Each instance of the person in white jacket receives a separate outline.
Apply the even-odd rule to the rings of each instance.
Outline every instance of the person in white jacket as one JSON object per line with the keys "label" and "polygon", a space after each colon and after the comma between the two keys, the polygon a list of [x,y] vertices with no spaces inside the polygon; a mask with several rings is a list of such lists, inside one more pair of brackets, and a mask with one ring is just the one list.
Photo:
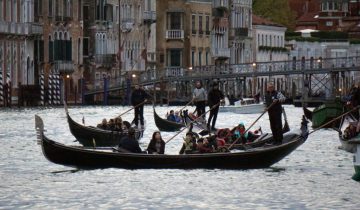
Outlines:
{"label": "person in white jacket", "polygon": [[[200,81],[197,81],[196,83],[196,87],[193,92],[193,103],[195,104],[196,108],[197,115],[198,117],[205,113],[205,109],[207,98],[207,93],[203,87]],[[202,117],[205,119],[205,116]]]}

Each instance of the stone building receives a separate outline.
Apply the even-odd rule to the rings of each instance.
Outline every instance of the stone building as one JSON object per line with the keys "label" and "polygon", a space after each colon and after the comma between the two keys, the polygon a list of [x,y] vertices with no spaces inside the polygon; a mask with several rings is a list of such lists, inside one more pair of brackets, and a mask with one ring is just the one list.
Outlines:
{"label": "stone building", "polygon": [[[0,0],[0,106],[8,106],[12,103],[19,103],[19,90],[28,91],[35,90],[39,93],[39,80],[40,68],[39,66],[43,59],[43,52],[40,50],[43,46],[42,36],[43,32],[43,28],[35,17],[37,4],[37,1],[31,0]],[[40,98],[39,94],[33,96],[33,98]],[[29,101],[31,97],[28,97]]]}

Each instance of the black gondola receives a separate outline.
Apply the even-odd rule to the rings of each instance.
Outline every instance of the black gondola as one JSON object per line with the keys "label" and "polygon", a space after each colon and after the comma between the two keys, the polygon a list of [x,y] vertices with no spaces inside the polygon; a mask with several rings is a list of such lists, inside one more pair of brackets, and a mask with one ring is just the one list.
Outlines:
{"label": "black gondola", "polygon": [[311,111],[305,107],[303,107],[303,110],[305,117],[311,121],[312,119],[312,113],[313,115],[312,111]]}
{"label": "black gondola", "polygon": [[156,113],[155,107],[153,108],[154,116],[154,120],[157,127],[160,131],[170,131],[168,132],[177,131],[179,130],[183,127],[185,127],[185,124],[173,122],[162,118]]}
{"label": "black gondola", "polygon": [[[104,130],[96,127],[90,126],[85,126],[78,123],[73,120],[69,114],[66,104],[65,109],[70,130],[72,134],[80,144],[86,147],[107,147],[118,146],[119,142],[123,135],[127,135],[127,132],[121,132],[108,130]],[[135,136],[138,141],[143,135],[144,129],[139,129],[135,127]]]}
{"label": "black gondola", "polygon": [[41,144],[43,153],[46,158],[53,163],[87,169],[98,168],[107,168],[112,167],[117,168],[138,169],[155,168],[168,169],[172,168],[181,169],[206,168],[239,169],[253,169],[269,167],[278,162],[295,150],[299,146],[304,143],[308,135],[307,123],[303,122],[300,130],[293,133],[287,133],[284,137],[284,142],[282,145],[258,148],[240,152],[196,154],[176,155],[160,155],[146,154],[124,153],[104,151],[95,150],[69,146],[55,142],[47,138],[44,134],[44,126],[42,120],[39,116],[35,116],[35,126],[38,138]]}

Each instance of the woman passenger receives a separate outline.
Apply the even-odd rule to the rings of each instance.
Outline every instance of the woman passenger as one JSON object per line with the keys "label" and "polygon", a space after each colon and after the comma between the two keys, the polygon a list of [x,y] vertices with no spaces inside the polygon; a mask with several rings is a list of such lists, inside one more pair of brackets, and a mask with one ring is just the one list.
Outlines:
{"label": "woman passenger", "polygon": [[149,155],[150,154],[164,154],[165,148],[165,141],[163,140],[159,131],[155,131],[157,132],[154,132],[151,139],[147,149]]}

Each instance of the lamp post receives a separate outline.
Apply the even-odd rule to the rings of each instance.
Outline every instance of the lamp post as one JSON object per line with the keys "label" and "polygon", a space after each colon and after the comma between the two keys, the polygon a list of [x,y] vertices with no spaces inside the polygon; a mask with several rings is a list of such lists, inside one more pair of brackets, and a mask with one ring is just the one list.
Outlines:
{"label": "lamp post", "polygon": [[68,103],[68,81],[70,77],[70,76],[68,73],[65,78],[65,83],[64,81],[65,85],[64,83],[65,95],[65,102]]}

